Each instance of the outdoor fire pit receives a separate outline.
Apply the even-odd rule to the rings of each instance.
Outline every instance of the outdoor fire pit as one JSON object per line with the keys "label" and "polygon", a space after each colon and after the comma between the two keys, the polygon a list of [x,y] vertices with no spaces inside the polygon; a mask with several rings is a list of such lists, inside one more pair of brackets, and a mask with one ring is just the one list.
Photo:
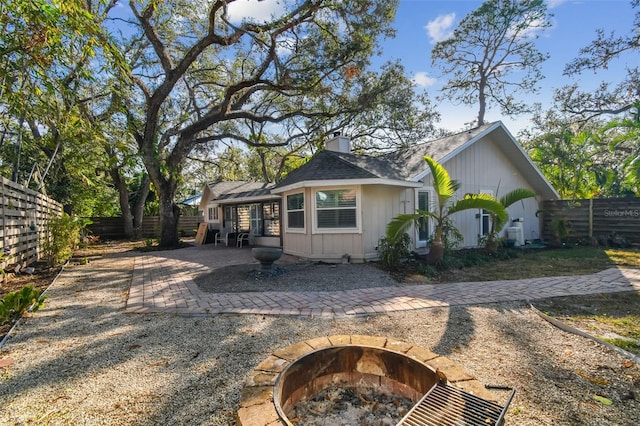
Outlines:
{"label": "outdoor fire pit", "polygon": [[[392,424],[397,423],[422,396],[437,383],[438,377],[434,369],[403,354],[383,348],[357,345],[342,345],[318,349],[303,356],[292,363],[278,376],[274,391],[274,403],[282,421],[288,425],[293,425],[292,418],[300,418],[301,412],[309,412],[319,417],[338,416],[351,419],[351,424],[374,424],[366,421],[367,417],[354,417],[362,414],[352,406],[363,400],[368,403],[369,409],[380,408],[383,403],[391,406],[400,404],[403,399],[409,401],[408,409],[390,414],[388,409],[384,410],[387,420],[395,418]],[[323,413],[313,409],[307,410],[293,410],[300,402],[310,400],[323,391],[333,388],[350,390],[346,394],[355,401],[339,401]],[[380,424],[376,418],[375,424]],[[340,394],[332,391],[333,395]],[[321,399],[327,398],[324,394]]]}
{"label": "outdoor fire pit", "polygon": [[[375,336],[339,335],[307,340],[276,351],[256,368],[249,378],[243,390],[236,421],[239,426],[311,425],[320,424],[329,418],[331,423],[338,418],[340,424],[367,425],[501,425],[511,397],[505,407],[496,403],[493,394],[453,362],[430,351],[407,343]],[[354,416],[353,404],[359,399],[368,405],[374,417],[371,421]],[[388,416],[389,410],[378,410],[381,404],[400,409]],[[346,398],[345,400],[324,404],[327,400]],[[310,411],[312,418],[305,418]]]}

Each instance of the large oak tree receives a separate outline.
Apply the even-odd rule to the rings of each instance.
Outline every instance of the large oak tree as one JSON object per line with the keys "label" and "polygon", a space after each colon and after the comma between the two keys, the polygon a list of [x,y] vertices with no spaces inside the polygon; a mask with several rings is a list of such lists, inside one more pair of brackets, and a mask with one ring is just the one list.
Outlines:
{"label": "large oak tree", "polygon": [[[300,137],[316,139],[336,117],[356,116],[380,103],[395,84],[393,79],[368,71],[369,59],[376,51],[378,38],[392,34],[391,27],[397,1],[393,0],[356,0],[345,2],[315,0],[284,2],[284,11],[265,20],[247,19],[237,23],[230,18],[229,8],[235,1],[150,0],[129,2],[130,18],[119,18],[107,29],[127,60],[127,72],[121,74],[115,87],[128,130],[132,134],[158,197],[162,227],[160,245],[171,246],[178,243],[177,220],[180,212],[174,201],[186,158],[197,146],[228,140],[240,141],[250,146],[269,146],[247,133],[242,121],[261,123],[280,128],[285,141]],[[264,105],[278,106],[273,108],[259,108]]]}

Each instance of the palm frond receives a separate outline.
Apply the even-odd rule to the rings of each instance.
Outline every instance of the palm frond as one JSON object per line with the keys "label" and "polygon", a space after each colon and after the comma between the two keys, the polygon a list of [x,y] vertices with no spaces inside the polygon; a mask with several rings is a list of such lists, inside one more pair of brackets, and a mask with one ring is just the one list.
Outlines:
{"label": "palm frond", "polygon": [[537,195],[532,190],[525,188],[518,188],[512,191],[511,191],[500,198],[500,203],[506,208],[510,206],[515,203],[524,199],[535,197]]}
{"label": "palm frond", "polygon": [[424,158],[431,171],[434,189],[438,197],[440,205],[444,205],[453,195],[459,187],[461,185],[456,181],[452,181],[446,169],[440,164],[432,158],[426,155]]}
{"label": "palm frond", "polygon": [[427,211],[421,210],[416,210],[416,212],[412,214],[401,214],[395,217],[387,224],[386,235],[387,240],[394,242],[404,233],[409,229],[412,224],[418,223],[421,218],[433,217],[433,214]]}

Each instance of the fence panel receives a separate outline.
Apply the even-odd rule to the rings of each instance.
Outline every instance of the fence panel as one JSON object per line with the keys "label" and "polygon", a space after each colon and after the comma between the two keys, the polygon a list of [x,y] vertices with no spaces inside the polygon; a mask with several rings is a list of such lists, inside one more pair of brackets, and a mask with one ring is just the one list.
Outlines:
{"label": "fence panel", "polygon": [[[124,231],[123,221],[122,217],[95,217],[90,219],[93,223],[87,227],[92,234],[99,236],[103,239],[119,239],[126,238]],[[180,216],[178,224],[179,235],[183,237],[194,237],[199,223],[203,221],[202,216]],[[160,238],[160,217],[156,216],[148,216],[143,218],[142,233],[142,238]]]}
{"label": "fence panel", "polygon": [[570,222],[571,230],[570,239],[593,238],[602,239],[614,234],[622,237],[634,244],[640,244],[640,198],[607,198],[605,199],[569,200],[553,200],[544,202],[543,217],[543,238],[548,240],[553,237],[551,222],[554,218],[564,217]]}
{"label": "fence panel", "polygon": [[45,237],[45,227],[49,219],[54,216],[60,216],[62,212],[62,205],[44,195],[2,177],[0,183],[0,238],[4,255],[0,265],[3,269],[9,264],[17,264],[23,267],[40,259],[41,255],[41,244]]}

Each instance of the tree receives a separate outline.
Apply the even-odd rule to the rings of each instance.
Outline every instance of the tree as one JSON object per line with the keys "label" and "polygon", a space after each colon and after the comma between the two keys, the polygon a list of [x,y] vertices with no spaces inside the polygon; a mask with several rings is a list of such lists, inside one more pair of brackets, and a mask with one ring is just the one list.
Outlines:
{"label": "tree", "polygon": [[569,117],[559,116],[557,111],[550,110],[544,117],[534,118],[539,136],[531,136],[523,145],[532,159],[563,198],[572,199],[599,197],[614,197],[631,195],[638,192],[638,157],[640,153],[637,136],[637,127],[634,131],[633,120],[625,119],[621,121],[615,120],[608,123],[593,119],[591,122],[572,122]]}
{"label": "tree", "polygon": [[[179,213],[175,200],[185,160],[194,147],[226,140],[235,140],[251,146],[256,144],[236,125],[240,119],[281,127],[289,139],[309,134],[310,130],[322,129],[322,123],[339,116],[355,116],[380,102],[393,86],[393,81],[365,71],[380,36],[389,36],[397,2],[392,0],[336,2],[331,0],[308,0],[286,7],[284,12],[264,21],[246,19],[238,23],[229,18],[229,8],[235,1],[215,0],[205,4],[186,1],[130,1],[131,16],[126,32],[107,28],[129,62],[129,72],[119,75],[118,95],[127,114],[127,126],[136,139],[138,150],[159,198],[162,229],[159,243],[164,247],[178,244],[177,220]],[[273,101],[277,108],[261,111],[256,107]]]}
{"label": "tree", "polygon": [[[534,93],[538,90],[537,83],[543,78],[539,66],[548,58],[548,54],[544,54],[537,50],[534,41],[544,29],[551,25],[545,2],[541,0],[488,0],[476,10],[462,19],[452,38],[437,43],[432,50],[432,64],[437,66],[450,78],[442,89],[442,97],[455,100],[467,105],[478,104],[477,126],[484,124],[486,109],[493,104],[498,105],[504,115],[515,115],[528,112],[528,104],[516,100],[514,94]],[[508,79],[508,75],[514,75],[513,81]]]}
{"label": "tree", "polygon": [[451,179],[446,169],[429,156],[425,156],[425,160],[429,167],[433,181],[433,187],[436,194],[438,205],[435,212],[417,209],[413,214],[401,214],[392,219],[387,226],[386,239],[392,243],[402,236],[413,223],[417,226],[427,222],[423,219],[432,218],[435,222],[435,228],[434,235],[427,258],[429,264],[438,264],[444,259],[443,230],[451,215],[458,212],[471,209],[483,209],[491,212],[501,223],[506,223],[508,219],[505,207],[491,195],[485,193],[464,195],[464,198],[453,201],[453,196],[460,187],[460,182]]}
{"label": "tree", "polygon": [[[582,91],[578,83],[556,90],[555,99],[562,110],[572,115],[581,121],[588,121],[605,115],[612,116],[630,115],[637,106],[640,99],[640,69],[636,66],[626,68],[626,77],[621,81],[617,83],[603,81],[596,90]],[[640,48],[640,9],[635,14],[633,27],[628,34],[619,36],[614,33],[607,34],[601,29],[597,30],[595,40],[589,45],[580,50],[580,56],[567,64],[564,70],[564,74],[570,76],[578,76],[583,73],[589,71],[595,72],[607,69],[612,62],[626,55],[630,57],[632,63],[637,61],[635,56]],[[632,0],[632,8],[638,8],[640,0]]]}
{"label": "tree", "polygon": [[93,80],[87,66],[98,50],[107,55],[110,50],[102,37],[99,23],[115,2],[107,1],[92,2],[93,6],[90,11],[86,1],[8,0],[0,4],[0,116],[2,131],[0,146],[3,166],[12,165],[10,174],[14,180],[24,183],[39,191],[44,191],[65,205],[66,211],[82,215],[112,211],[111,192],[104,174],[99,171],[104,157],[100,150],[102,139],[82,109],[82,95],[86,84]]}

